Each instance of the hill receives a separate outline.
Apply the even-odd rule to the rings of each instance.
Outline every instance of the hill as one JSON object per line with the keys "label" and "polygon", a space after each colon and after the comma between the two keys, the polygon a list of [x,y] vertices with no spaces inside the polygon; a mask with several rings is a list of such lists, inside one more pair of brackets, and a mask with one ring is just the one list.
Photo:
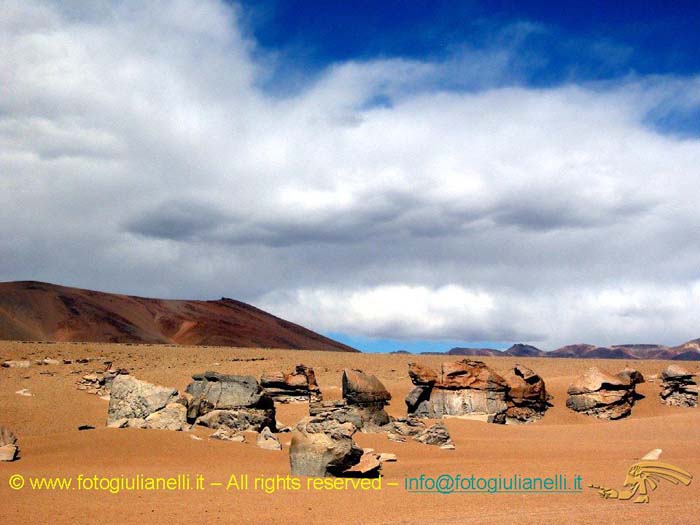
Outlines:
{"label": "hill", "polygon": [[357,352],[357,350],[245,303],[227,298],[209,301],[189,300],[165,300],[115,294],[67,287],[42,282],[22,281],[0,283],[0,340],[59,341],[171,344],[277,348]]}

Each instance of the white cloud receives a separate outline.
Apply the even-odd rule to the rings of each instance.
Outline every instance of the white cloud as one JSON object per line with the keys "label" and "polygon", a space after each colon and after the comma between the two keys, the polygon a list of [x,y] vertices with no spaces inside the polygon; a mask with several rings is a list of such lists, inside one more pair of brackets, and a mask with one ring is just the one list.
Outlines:
{"label": "white cloud", "polygon": [[[625,342],[658,341],[672,343],[700,335],[695,332],[700,256],[696,240],[700,216],[695,200],[700,188],[700,140],[661,134],[649,125],[649,115],[696,108],[699,78],[634,77],[617,82],[536,89],[509,83],[509,70],[519,59],[510,49],[466,50],[441,63],[394,59],[335,64],[295,94],[278,97],[257,87],[269,64],[251,59],[256,44],[240,36],[235,10],[215,0],[167,2],[73,3],[4,2],[0,41],[0,279],[32,278],[124,292],[182,297],[234,296],[262,305],[314,328],[369,336],[498,340]],[[447,81],[466,89],[450,92],[441,88]]]}

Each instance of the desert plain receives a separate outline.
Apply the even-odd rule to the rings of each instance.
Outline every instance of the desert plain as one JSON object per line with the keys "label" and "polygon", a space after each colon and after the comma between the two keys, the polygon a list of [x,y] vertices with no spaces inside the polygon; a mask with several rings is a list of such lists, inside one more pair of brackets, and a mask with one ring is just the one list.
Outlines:
{"label": "desert plain", "polygon": [[[607,422],[566,409],[567,386],[592,365],[615,374],[628,363],[647,377],[659,374],[671,361],[487,357],[478,358],[498,372],[520,362],[543,377],[553,405],[541,420],[527,425],[501,425],[450,418],[444,420],[456,448],[451,451],[410,441],[399,443],[388,440],[385,434],[355,434],[354,439],[361,446],[396,455],[398,460],[382,466],[382,490],[278,490],[271,494],[258,490],[226,489],[230,476],[289,476],[289,433],[279,433],[282,451],[258,449],[253,432],[244,444],[208,439],[211,429],[194,427],[191,432],[106,428],[108,401],[75,388],[77,380],[110,361],[139,379],[184,390],[192,374],[207,370],[260,377],[264,370],[290,370],[297,362],[313,367],[325,399],[340,398],[342,368],[356,368],[377,376],[392,394],[388,414],[398,417],[407,415],[404,399],[412,387],[408,374],[409,361],[435,367],[457,357],[433,355],[377,354],[247,348],[81,343],[0,342],[0,361],[53,358],[61,364],[0,369],[0,422],[18,436],[22,456],[16,462],[0,463],[0,513],[3,523],[182,523],[402,523],[700,523],[700,408],[666,406],[659,401],[659,379],[636,386],[641,398],[628,418]],[[490,477],[580,475],[584,485],[581,493],[521,494],[446,494],[408,493],[403,487],[405,477],[436,476],[444,473]],[[17,473],[27,478],[87,475],[91,477],[203,475],[207,485],[204,490],[119,492],[10,489],[8,479]],[[662,448],[662,460],[687,470],[696,477],[687,487],[662,481],[650,494],[650,503],[602,499],[589,483],[620,489],[630,466],[648,451]],[[278,421],[291,426],[309,413],[307,403],[276,404]],[[698,374],[698,362],[674,362]],[[77,430],[83,425],[96,427],[90,430]],[[89,363],[75,362],[89,357]]]}

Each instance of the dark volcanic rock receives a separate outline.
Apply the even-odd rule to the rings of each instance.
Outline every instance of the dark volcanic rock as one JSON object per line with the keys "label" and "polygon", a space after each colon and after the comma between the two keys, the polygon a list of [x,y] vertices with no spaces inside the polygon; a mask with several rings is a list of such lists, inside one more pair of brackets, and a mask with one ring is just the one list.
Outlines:
{"label": "dark volcanic rock", "polygon": [[275,410],[273,401],[263,390],[257,380],[251,376],[226,375],[213,372],[207,372],[191,376],[194,381],[188,385],[186,392],[190,397],[187,404],[187,419],[198,424],[214,428],[225,427],[237,430],[254,430],[259,432],[266,426],[275,431]]}
{"label": "dark volcanic rock", "polygon": [[669,365],[661,374],[662,382],[660,396],[662,403],[669,405],[676,406],[693,407],[697,405],[698,399],[698,385],[694,375],[687,370],[677,365]]}

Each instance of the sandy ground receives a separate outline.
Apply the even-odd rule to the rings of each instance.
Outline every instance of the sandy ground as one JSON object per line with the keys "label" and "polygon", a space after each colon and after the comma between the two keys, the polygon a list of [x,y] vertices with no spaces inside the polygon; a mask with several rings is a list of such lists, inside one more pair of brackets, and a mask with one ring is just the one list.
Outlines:
{"label": "sandy ground", "polygon": [[[573,413],[565,408],[566,388],[575,376],[593,364],[614,373],[624,367],[625,361],[509,358],[482,358],[489,366],[502,371],[519,361],[542,375],[555,404],[541,421],[527,426],[505,426],[450,419],[446,422],[457,448],[453,452],[414,443],[393,443],[383,435],[356,434],[356,441],[362,446],[397,454],[398,462],[385,464],[381,491],[279,490],[270,495],[258,490],[227,490],[225,486],[231,475],[249,474],[251,486],[256,476],[289,475],[288,434],[279,434],[285,447],[280,453],[257,448],[252,433],[245,444],[209,440],[207,429],[184,432],[105,428],[107,402],[75,388],[76,379],[110,360],[140,379],[184,389],[193,373],[209,370],[259,376],[263,370],[287,370],[300,361],[314,367],[325,398],[339,398],[342,367],[355,367],[378,376],[394,396],[388,412],[397,416],[406,414],[403,399],[411,387],[406,363],[416,361],[436,367],[446,358],[437,356],[377,355],[255,349],[87,344],[24,344],[0,342],[0,359],[95,358],[88,364],[33,366],[28,369],[0,369],[0,424],[10,427],[20,439],[22,458],[14,463],[0,463],[0,514],[3,523],[177,523],[194,520],[204,523],[508,523],[700,523],[700,409],[663,406],[658,400],[659,382],[642,384],[638,390],[646,397],[638,402],[630,419],[609,423]],[[403,489],[404,477],[445,474],[522,476],[582,475],[584,492],[569,494],[410,494]],[[83,476],[204,476],[206,490],[134,492],[62,491],[10,490],[9,478],[16,474],[29,477]],[[663,449],[662,459],[696,475],[689,487],[661,483],[651,494],[649,504],[604,500],[586,486],[591,483],[620,488],[630,464],[654,447]],[[278,405],[278,420],[291,425],[308,413],[306,404]],[[660,361],[637,361],[632,364],[646,375],[658,374],[668,363]],[[34,395],[28,398],[15,393],[24,387]],[[94,425],[96,430],[77,431],[79,425]],[[698,363],[680,363],[697,373]],[[264,356],[262,361],[233,361]],[[211,481],[225,483],[222,487],[210,486]]]}

